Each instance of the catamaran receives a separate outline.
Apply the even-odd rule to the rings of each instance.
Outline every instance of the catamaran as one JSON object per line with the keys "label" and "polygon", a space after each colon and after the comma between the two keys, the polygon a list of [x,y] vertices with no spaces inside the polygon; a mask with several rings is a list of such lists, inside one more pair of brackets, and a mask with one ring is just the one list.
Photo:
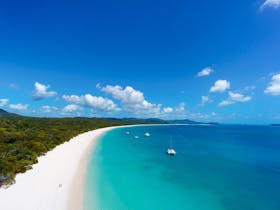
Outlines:
{"label": "catamaran", "polygon": [[176,155],[176,152],[174,148],[173,150],[172,142],[172,138],[170,141],[170,148],[168,148],[166,152],[168,155],[172,155],[172,156]]}
{"label": "catamaran", "polygon": [[167,154],[170,155],[176,155],[176,151],[173,149],[172,148],[168,148],[167,150]]}

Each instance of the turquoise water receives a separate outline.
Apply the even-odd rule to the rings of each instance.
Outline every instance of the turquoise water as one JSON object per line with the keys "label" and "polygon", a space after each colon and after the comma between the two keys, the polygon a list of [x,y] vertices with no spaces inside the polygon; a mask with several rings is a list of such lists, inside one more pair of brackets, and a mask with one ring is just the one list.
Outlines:
{"label": "turquoise water", "polygon": [[[147,126],[115,129],[105,134],[99,141],[90,158],[88,166],[85,191],[85,210],[280,210],[280,127],[262,126]],[[178,155],[173,157],[166,155],[165,151],[169,147],[171,138]],[[150,137],[144,137],[144,132],[152,133]],[[140,139],[135,139],[133,135],[138,135]],[[130,131],[130,135],[126,135],[126,131]]]}

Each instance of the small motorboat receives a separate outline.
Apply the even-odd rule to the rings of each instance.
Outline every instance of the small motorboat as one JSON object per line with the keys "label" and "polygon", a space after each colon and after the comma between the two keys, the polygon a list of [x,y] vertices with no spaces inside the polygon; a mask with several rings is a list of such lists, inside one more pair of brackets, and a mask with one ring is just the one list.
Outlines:
{"label": "small motorboat", "polygon": [[134,136],[135,139],[138,139],[140,137],[138,136]]}
{"label": "small motorboat", "polygon": [[147,132],[143,134],[145,135],[144,136],[148,137],[152,135],[151,134]]}

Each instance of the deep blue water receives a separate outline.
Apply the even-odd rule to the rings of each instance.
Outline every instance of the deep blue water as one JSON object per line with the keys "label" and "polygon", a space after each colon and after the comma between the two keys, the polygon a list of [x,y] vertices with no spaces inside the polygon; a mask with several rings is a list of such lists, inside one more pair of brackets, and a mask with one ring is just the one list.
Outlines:
{"label": "deep blue water", "polygon": [[[146,126],[115,129],[107,133],[100,139],[89,160],[85,191],[85,210],[224,210],[280,210],[280,127],[264,126]],[[170,138],[177,152],[176,156],[172,157],[165,154],[166,149],[170,146]],[[151,136],[145,137],[143,132],[149,132]],[[135,135],[139,135],[139,139],[134,139]],[[130,135],[126,135],[126,131],[130,131]]]}

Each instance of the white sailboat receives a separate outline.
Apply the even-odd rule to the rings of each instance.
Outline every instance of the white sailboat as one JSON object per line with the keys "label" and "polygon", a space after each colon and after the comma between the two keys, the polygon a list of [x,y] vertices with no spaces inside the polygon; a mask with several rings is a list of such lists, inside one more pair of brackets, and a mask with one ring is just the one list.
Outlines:
{"label": "white sailboat", "polygon": [[167,154],[170,155],[176,155],[176,151],[173,149],[172,148],[168,148],[167,150]]}
{"label": "white sailboat", "polygon": [[151,135],[151,134],[147,132],[143,134],[145,135],[143,136],[150,137]]}
{"label": "white sailboat", "polygon": [[170,141],[170,146],[167,150],[166,152],[167,154],[172,156],[176,155],[176,151],[177,150],[173,149],[172,142],[172,138]]}

